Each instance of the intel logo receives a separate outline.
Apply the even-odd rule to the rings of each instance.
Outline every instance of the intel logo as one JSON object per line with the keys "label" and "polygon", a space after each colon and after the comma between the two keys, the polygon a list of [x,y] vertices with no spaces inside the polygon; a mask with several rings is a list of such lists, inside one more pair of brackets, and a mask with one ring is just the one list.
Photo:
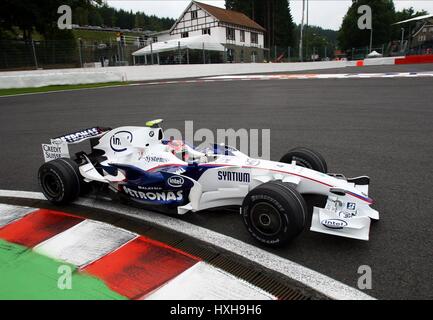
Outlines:
{"label": "intel logo", "polygon": [[168,185],[172,186],[170,187],[176,187],[174,188],[181,187],[184,183],[184,178],[178,176],[176,177],[170,177],[167,181]]}
{"label": "intel logo", "polygon": [[110,139],[110,146],[113,151],[118,152],[122,152],[126,150],[127,150],[127,148],[124,143],[132,143],[133,137],[132,133],[128,131],[117,131]]}
{"label": "intel logo", "polygon": [[328,220],[324,220],[321,222],[325,227],[333,229],[341,229],[347,226],[348,224],[347,222],[339,219],[326,219]]}

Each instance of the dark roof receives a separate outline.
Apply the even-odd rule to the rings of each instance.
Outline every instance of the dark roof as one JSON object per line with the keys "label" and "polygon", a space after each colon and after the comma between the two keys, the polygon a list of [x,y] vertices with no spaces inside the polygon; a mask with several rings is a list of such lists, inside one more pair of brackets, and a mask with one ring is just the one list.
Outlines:
{"label": "dark roof", "polygon": [[200,2],[194,1],[196,4],[213,16],[217,19],[222,22],[247,27],[253,29],[259,30],[263,32],[267,30],[261,26],[257,23],[244,14],[239,12],[224,9],[206,4]]}

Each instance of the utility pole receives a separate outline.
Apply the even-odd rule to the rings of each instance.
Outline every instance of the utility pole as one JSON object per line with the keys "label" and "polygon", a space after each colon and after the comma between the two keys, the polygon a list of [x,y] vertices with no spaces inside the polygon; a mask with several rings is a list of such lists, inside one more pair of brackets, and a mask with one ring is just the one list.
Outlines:
{"label": "utility pole", "polygon": [[305,52],[307,60],[308,62],[309,58],[309,20],[309,0],[306,0],[306,16],[305,33]]}
{"label": "utility pole", "polygon": [[402,34],[401,43],[401,47],[400,51],[403,52],[404,48],[404,39],[405,29],[403,28],[401,28]]}
{"label": "utility pole", "polygon": [[36,70],[37,69],[39,68],[37,60],[36,52],[33,38],[31,41],[33,56]]}
{"label": "utility pole", "polygon": [[78,38],[78,47],[79,53],[80,67],[83,68],[82,50],[82,39],[80,38]]}
{"label": "utility pole", "polygon": [[301,29],[300,34],[299,51],[299,58],[302,63],[303,61],[303,30],[304,26],[305,8],[305,0],[302,0],[302,12]]}

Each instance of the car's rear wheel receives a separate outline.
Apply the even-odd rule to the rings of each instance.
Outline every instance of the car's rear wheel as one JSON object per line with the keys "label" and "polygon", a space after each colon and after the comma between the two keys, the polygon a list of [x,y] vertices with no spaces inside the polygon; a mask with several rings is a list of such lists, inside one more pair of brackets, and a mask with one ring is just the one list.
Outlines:
{"label": "car's rear wheel", "polygon": [[283,246],[300,234],[305,227],[306,222],[307,208],[305,201],[302,196],[291,184],[274,181],[263,184],[250,191],[244,200],[242,206],[242,213],[243,219],[248,231],[255,239],[264,244],[269,246],[276,247]]}
{"label": "car's rear wheel", "polygon": [[287,163],[291,163],[295,160],[297,165],[311,169],[317,171],[324,173],[327,173],[328,169],[327,163],[322,155],[316,151],[303,147],[299,147],[291,150],[281,158],[280,162]]}
{"label": "car's rear wheel", "polygon": [[44,195],[49,201],[55,204],[66,204],[72,202],[79,196],[81,188],[81,180],[77,164],[69,158],[61,158],[45,163],[41,166],[38,172],[38,181]]}

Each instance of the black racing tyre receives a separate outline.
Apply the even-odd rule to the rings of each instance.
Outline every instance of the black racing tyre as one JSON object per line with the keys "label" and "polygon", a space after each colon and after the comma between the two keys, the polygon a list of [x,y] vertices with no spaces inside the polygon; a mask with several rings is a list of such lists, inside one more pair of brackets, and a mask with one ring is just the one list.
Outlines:
{"label": "black racing tyre", "polygon": [[263,244],[273,247],[279,247],[284,245],[291,241],[303,231],[306,224],[307,206],[303,197],[291,184],[273,181],[261,185],[250,191],[243,201],[242,210],[243,221],[252,237]]}
{"label": "black racing tyre", "polygon": [[71,202],[78,198],[81,188],[81,178],[79,172],[77,163],[68,158],[60,158],[43,164],[39,169],[38,174],[38,181],[44,195],[49,201],[55,204],[66,204]]}
{"label": "black racing tyre", "polygon": [[322,155],[316,151],[306,148],[302,147],[298,147],[291,150],[281,158],[280,162],[287,163],[292,163],[292,161],[296,161],[296,164],[310,169],[324,173],[327,173],[328,169],[327,163]]}

